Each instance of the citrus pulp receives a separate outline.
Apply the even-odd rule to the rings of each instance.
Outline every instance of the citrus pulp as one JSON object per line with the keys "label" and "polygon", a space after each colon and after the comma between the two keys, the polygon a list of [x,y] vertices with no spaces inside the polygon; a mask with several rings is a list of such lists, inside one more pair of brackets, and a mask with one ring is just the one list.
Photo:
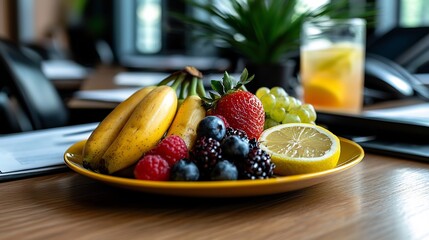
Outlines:
{"label": "citrus pulp", "polygon": [[338,162],[340,154],[340,141],[336,135],[324,128],[314,124],[300,123],[289,123],[279,125],[265,130],[261,135],[259,139],[261,148],[271,155],[272,161],[277,165],[273,172],[278,175],[286,175],[303,174],[322,171],[334,168]]}

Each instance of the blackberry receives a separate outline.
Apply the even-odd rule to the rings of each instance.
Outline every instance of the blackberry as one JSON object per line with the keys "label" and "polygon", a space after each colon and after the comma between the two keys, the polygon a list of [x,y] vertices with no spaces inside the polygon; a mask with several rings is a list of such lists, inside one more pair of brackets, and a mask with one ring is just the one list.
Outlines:
{"label": "blackberry", "polygon": [[249,140],[249,149],[252,149],[256,147],[257,148],[259,148],[259,143],[257,139],[255,138],[253,138]]}
{"label": "blackberry", "polygon": [[226,130],[225,138],[226,137],[235,135],[236,136],[237,136],[243,140],[247,141],[248,139],[247,135],[245,131],[239,129],[235,129],[231,127],[227,127]]}
{"label": "blackberry", "polygon": [[250,149],[248,156],[239,166],[240,177],[246,179],[265,179],[269,178],[273,176],[273,171],[275,167],[275,164],[271,162],[271,158],[269,154],[268,154],[263,150],[257,147],[253,147],[255,148]]}
{"label": "blackberry", "polygon": [[196,140],[193,150],[190,153],[191,160],[196,164],[200,172],[200,179],[204,180],[208,180],[210,178],[210,174],[212,170],[215,166],[222,158],[222,151],[220,142],[215,139],[208,137],[203,136]]}

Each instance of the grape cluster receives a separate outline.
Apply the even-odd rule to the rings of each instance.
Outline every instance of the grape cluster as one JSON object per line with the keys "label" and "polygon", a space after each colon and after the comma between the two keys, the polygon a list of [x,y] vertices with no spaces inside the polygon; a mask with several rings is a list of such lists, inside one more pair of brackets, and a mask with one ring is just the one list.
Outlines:
{"label": "grape cluster", "polygon": [[279,124],[290,123],[314,123],[317,117],[316,112],[314,108],[311,104],[304,104],[298,99],[292,96],[289,96],[285,90],[281,87],[274,87],[270,89],[266,87],[260,87],[256,92],[256,96],[261,100],[266,116],[264,128],[265,129],[272,127]]}

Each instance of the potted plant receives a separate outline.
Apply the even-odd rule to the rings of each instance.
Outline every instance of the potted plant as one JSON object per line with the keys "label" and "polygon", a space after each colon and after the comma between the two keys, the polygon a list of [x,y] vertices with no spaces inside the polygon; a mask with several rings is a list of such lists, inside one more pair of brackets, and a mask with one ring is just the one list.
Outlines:
{"label": "potted plant", "polygon": [[208,15],[210,20],[200,18],[193,16],[176,16],[192,27],[200,29],[201,33],[197,37],[214,40],[220,46],[236,52],[243,60],[245,66],[251,74],[255,74],[255,80],[247,86],[249,90],[254,91],[261,86],[282,86],[288,90],[289,86],[285,75],[288,71],[285,58],[288,53],[298,52],[300,32],[302,23],[309,18],[332,17],[343,17],[349,13],[345,9],[345,1],[335,4],[324,4],[315,9],[300,8],[299,0],[247,0],[225,1],[221,4],[217,1],[206,1],[190,0],[189,2],[196,10],[201,11]]}

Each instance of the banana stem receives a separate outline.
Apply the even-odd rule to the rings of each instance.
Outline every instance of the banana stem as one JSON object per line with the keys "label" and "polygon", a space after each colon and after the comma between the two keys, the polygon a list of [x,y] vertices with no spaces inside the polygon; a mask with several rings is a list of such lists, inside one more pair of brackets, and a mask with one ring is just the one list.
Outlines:
{"label": "banana stem", "polygon": [[186,74],[185,73],[181,73],[179,76],[179,77],[176,78],[171,86],[174,90],[178,90],[177,89],[181,84],[185,78],[186,76]]}
{"label": "banana stem", "polygon": [[197,85],[199,78],[195,77],[196,76],[193,76],[191,82],[191,83],[188,90],[188,96],[197,95]]}
{"label": "banana stem", "polygon": [[159,81],[158,86],[165,85],[172,81],[177,79],[177,75],[179,74],[176,73],[174,73],[170,75],[164,79],[160,82]]}
{"label": "banana stem", "polygon": [[203,83],[203,79],[198,79],[197,86],[197,92],[200,97],[206,97],[206,93]]}
{"label": "banana stem", "polygon": [[187,90],[188,96],[191,96],[192,92],[192,88],[191,90],[192,86],[192,80],[191,78],[190,84],[188,86]]}
{"label": "banana stem", "polygon": [[182,82],[179,95],[179,99],[185,99],[187,96],[187,91],[190,84],[189,80],[186,79],[186,80]]}

